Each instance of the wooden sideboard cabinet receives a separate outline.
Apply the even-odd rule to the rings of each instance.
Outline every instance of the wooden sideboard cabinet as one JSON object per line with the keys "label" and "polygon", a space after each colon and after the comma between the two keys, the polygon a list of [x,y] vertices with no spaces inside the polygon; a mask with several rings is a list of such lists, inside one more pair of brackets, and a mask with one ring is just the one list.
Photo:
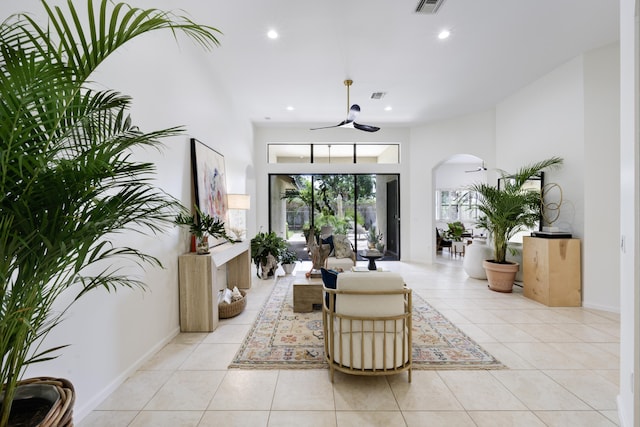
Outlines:
{"label": "wooden sideboard cabinet", "polygon": [[179,256],[178,262],[179,280],[180,326],[182,332],[210,332],[216,329],[218,322],[218,293],[226,287],[248,289],[251,285],[251,264],[249,242],[245,241],[236,243],[227,243],[211,248],[210,254],[202,255],[190,253]]}
{"label": "wooden sideboard cabinet", "polygon": [[523,237],[523,295],[548,306],[565,306],[574,307],[581,306],[581,257],[580,240],[575,238],[549,238]]}

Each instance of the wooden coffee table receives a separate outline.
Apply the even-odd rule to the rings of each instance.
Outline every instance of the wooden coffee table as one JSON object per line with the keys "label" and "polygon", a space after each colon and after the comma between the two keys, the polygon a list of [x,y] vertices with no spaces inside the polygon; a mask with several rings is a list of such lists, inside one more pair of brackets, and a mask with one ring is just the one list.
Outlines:
{"label": "wooden coffee table", "polygon": [[315,309],[320,310],[322,309],[322,296],[323,282],[321,278],[305,278],[305,272],[298,272],[294,280],[293,289],[293,312],[310,312]]}

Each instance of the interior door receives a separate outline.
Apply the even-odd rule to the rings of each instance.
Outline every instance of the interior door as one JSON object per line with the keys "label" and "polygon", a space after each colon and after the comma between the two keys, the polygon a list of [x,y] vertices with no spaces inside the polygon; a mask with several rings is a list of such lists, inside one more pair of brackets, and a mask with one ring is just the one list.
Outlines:
{"label": "interior door", "polygon": [[387,197],[387,204],[386,208],[387,220],[387,227],[386,234],[387,238],[386,243],[387,246],[386,251],[389,255],[394,257],[399,260],[400,258],[400,243],[399,239],[400,235],[400,222],[399,199],[399,183],[397,178],[386,183]]}

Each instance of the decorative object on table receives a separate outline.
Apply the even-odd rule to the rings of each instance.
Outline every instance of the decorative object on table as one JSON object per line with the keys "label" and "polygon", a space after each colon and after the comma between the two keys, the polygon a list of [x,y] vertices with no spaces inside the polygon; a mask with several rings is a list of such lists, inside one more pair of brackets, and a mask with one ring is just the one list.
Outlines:
{"label": "decorative object on table", "polygon": [[192,215],[182,212],[175,217],[174,223],[178,225],[187,226],[190,232],[196,239],[196,252],[199,254],[208,254],[210,249],[209,242],[209,237],[219,240],[220,239],[233,242],[234,240],[227,235],[224,223],[219,218],[213,217],[203,213],[196,207],[196,214]]}
{"label": "decorative object on table", "polygon": [[[293,313],[293,284],[297,277],[292,275],[278,277],[269,296],[262,307],[248,334],[242,343],[229,368],[256,369],[327,369],[328,366],[324,359],[324,346],[322,312],[317,310],[303,313]],[[450,321],[418,295],[413,293],[413,370],[451,369],[504,369],[504,365],[454,325]],[[317,303],[322,303],[322,293]]]}
{"label": "decorative object on table", "polygon": [[383,233],[379,232],[376,226],[375,225],[371,225],[366,235],[368,247],[370,249],[376,249],[377,245],[383,242]]}
{"label": "decorative object on table", "polygon": [[[311,228],[307,242],[307,248],[311,257],[312,262],[312,266],[311,270],[307,273],[308,277],[321,277],[321,273],[320,269],[324,267],[327,258],[329,254],[331,249],[329,244],[319,244],[315,236],[314,230]],[[334,243],[335,245],[335,238]]]}
{"label": "decorative object on table", "polygon": [[477,183],[470,186],[468,190],[477,192],[478,196],[477,208],[481,212],[477,223],[479,227],[488,231],[493,240],[493,259],[484,261],[483,265],[486,271],[490,289],[500,292],[511,292],[515,278],[519,268],[518,263],[511,263],[506,260],[506,256],[509,239],[522,229],[532,227],[540,220],[541,192],[537,190],[525,187],[526,182],[546,169],[560,166],[564,160],[558,157],[554,157],[520,168],[514,175],[501,171],[503,187],[489,185],[485,183]]}
{"label": "decorative object on table", "polygon": [[534,237],[547,238],[558,238],[563,239],[572,237],[571,233],[560,229],[560,228],[553,225],[556,222],[560,215],[560,208],[563,202],[563,194],[562,189],[557,183],[548,183],[543,186],[542,191],[542,207],[541,211],[544,225],[541,230],[535,231],[530,234]]}
{"label": "decorative object on table", "polygon": [[[189,18],[155,9],[130,8],[107,0],[89,2],[89,14],[84,6],[77,9],[73,2],[50,2],[67,6],[54,7],[44,0],[42,4],[47,23],[38,25],[39,16],[20,14],[9,17],[0,24],[0,49],[2,154],[0,161],[3,178],[0,183],[0,319],[2,325],[0,386],[4,391],[0,413],[0,426],[7,426],[19,411],[12,406],[16,390],[33,381],[20,379],[28,365],[53,359],[64,346],[53,343],[60,337],[49,334],[69,315],[72,304],[94,289],[115,291],[123,287],[144,289],[145,284],[124,273],[129,262],[144,266],[161,267],[160,260],[135,247],[122,247],[114,236],[134,230],[145,235],[161,232],[172,220],[180,205],[155,185],[155,165],[131,154],[150,148],[160,148],[162,139],[183,134],[178,126],[144,133],[129,116],[132,99],[127,95],[108,89],[95,81],[97,67],[128,42],[154,30],[182,31],[207,49],[218,45],[215,28],[198,25]],[[54,406],[57,426],[72,425],[66,414],[71,412],[75,394],[64,380],[54,380],[55,384],[40,384],[64,395],[63,410]],[[23,425],[53,426],[49,420],[28,419]]]}
{"label": "decorative object on table", "polygon": [[245,309],[247,300],[246,296],[246,292],[235,287],[233,290],[226,288],[223,292],[223,296],[218,304],[218,315],[219,319],[223,319],[235,317]]}
{"label": "decorative object on table", "polygon": [[296,252],[290,248],[286,248],[282,253],[280,257],[281,264],[284,270],[287,275],[291,274],[295,268],[296,264],[299,260],[299,258]]}
{"label": "decorative object on table", "polygon": [[[208,216],[219,219],[221,222],[226,223],[228,219],[226,180],[224,157],[219,153],[199,140],[192,138],[191,143],[192,178],[195,197],[196,206],[199,211]],[[215,246],[225,243],[226,239],[222,238],[215,238],[208,244]]]}
{"label": "decorative object on table", "polygon": [[369,250],[362,251],[361,255],[363,256],[361,257],[368,259],[368,270],[375,271],[377,270],[377,267],[375,261],[380,259],[384,256],[376,249],[367,249]]}
{"label": "decorative object on table", "polygon": [[266,279],[273,277],[282,253],[287,248],[287,244],[285,240],[275,234],[276,233],[272,231],[267,233],[263,232],[258,232],[255,237],[251,239],[251,257],[257,269],[257,275],[259,278]]}
{"label": "decorative object on table", "polygon": [[227,205],[229,221],[229,229],[235,236],[236,240],[244,240],[246,231],[246,216],[245,211],[250,210],[250,196],[245,194],[227,194]]}

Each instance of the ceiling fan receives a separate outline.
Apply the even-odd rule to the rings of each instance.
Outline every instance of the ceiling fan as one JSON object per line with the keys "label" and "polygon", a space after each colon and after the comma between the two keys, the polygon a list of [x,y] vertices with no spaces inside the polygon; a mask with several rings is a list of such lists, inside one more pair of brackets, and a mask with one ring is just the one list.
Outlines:
{"label": "ceiling fan", "polygon": [[349,107],[349,89],[353,82],[352,80],[348,79],[344,81],[345,86],[347,86],[347,118],[343,121],[336,125],[316,128],[309,129],[314,130],[332,128],[338,127],[349,128],[353,128],[364,131],[369,132],[375,132],[379,130],[379,127],[356,123],[355,120],[360,112],[361,111],[359,105],[354,104]]}
{"label": "ceiling fan", "polygon": [[469,173],[485,171],[488,169],[485,166],[485,164],[483,160],[482,165],[475,169],[471,170],[467,170],[464,172]]}

